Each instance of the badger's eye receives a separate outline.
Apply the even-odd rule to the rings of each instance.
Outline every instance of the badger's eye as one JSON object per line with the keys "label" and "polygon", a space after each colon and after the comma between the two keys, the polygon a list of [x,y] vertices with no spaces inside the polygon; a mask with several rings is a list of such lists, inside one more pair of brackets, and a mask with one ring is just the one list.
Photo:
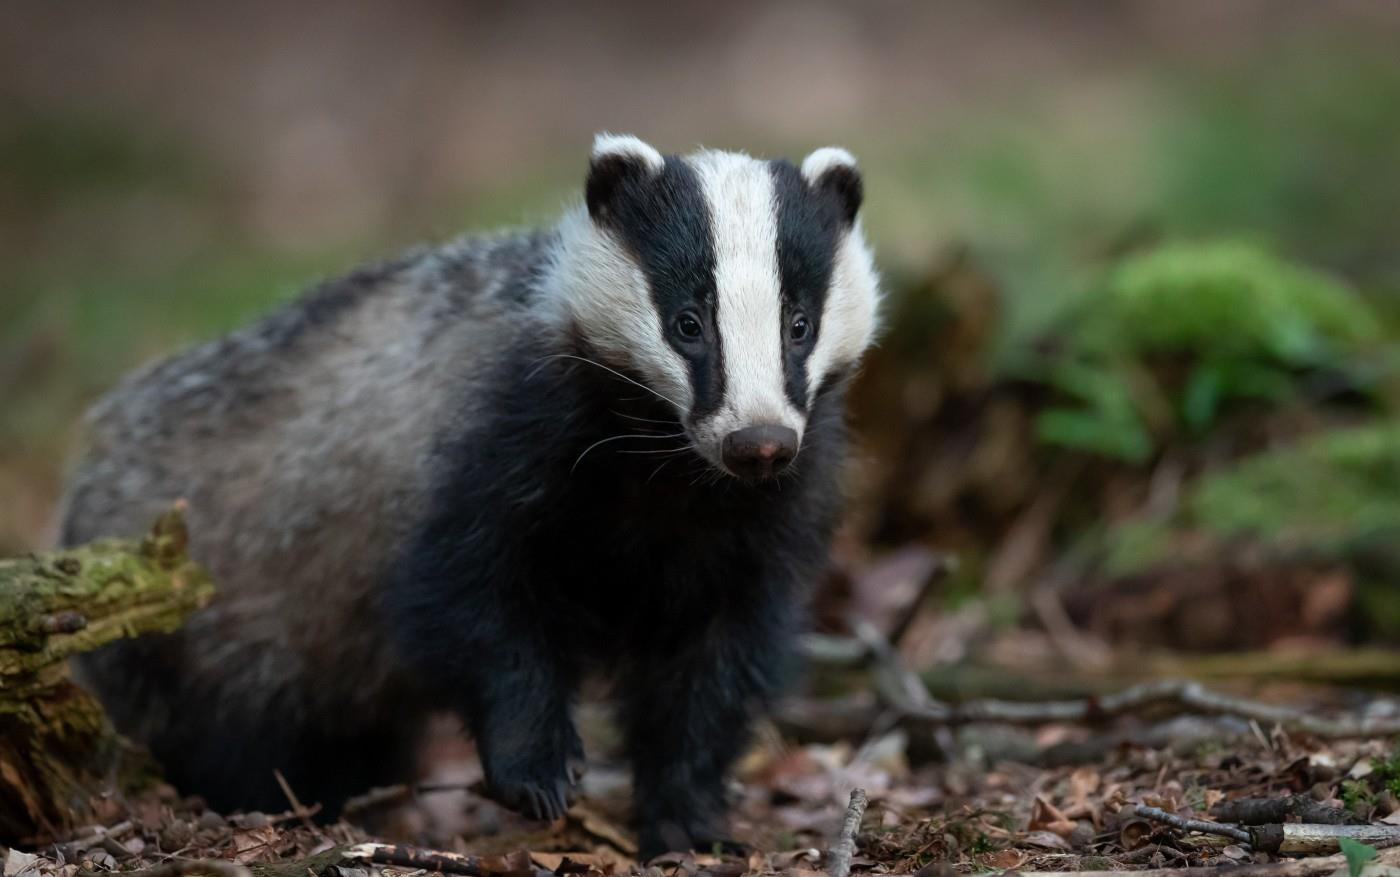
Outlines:
{"label": "badger's eye", "polygon": [[676,320],[674,324],[675,331],[684,339],[693,341],[702,337],[703,329],[698,319],[692,313],[683,313]]}
{"label": "badger's eye", "polygon": [[811,332],[811,325],[804,315],[798,314],[793,319],[790,325],[790,336],[793,341],[802,341],[807,339]]}

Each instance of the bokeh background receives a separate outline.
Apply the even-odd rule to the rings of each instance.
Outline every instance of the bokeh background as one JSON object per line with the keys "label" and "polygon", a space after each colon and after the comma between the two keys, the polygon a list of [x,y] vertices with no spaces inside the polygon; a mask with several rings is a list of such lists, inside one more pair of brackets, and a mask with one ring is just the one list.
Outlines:
{"label": "bokeh background", "polygon": [[[854,409],[862,449],[850,481],[855,504],[820,608],[829,625],[855,610],[908,629],[900,645],[923,666],[1006,659],[1029,670],[1053,665],[1154,667],[1163,654],[1206,676],[1226,654],[1231,672],[1395,682],[1395,660],[1373,650],[1400,637],[1400,3],[1176,0],[1129,2],[739,2],[486,3],[371,0],[98,3],[6,2],[0,21],[0,554],[43,545],[83,407],[134,365],[239,324],[323,275],[410,244],[477,228],[548,221],[579,188],[594,130],[631,131],[672,152],[699,144],[794,156],[832,142],[856,152],[867,176],[866,223],[889,282],[889,331],[858,386]],[[916,597],[928,611],[911,620],[903,608]]]}

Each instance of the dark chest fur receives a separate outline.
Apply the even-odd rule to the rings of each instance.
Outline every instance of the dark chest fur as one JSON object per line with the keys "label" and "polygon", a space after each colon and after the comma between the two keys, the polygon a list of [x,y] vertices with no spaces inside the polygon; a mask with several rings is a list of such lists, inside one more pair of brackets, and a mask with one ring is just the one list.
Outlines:
{"label": "dark chest fur", "polygon": [[469,615],[500,600],[540,625],[551,641],[577,658],[613,659],[667,649],[729,616],[792,612],[804,586],[820,571],[839,505],[837,473],[845,442],[839,388],[820,396],[795,473],[777,482],[752,485],[715,473],[692,451],[683,449],[683,439],[616,439],[621,436],[680,432],[665,404],[604,370],[572,358],[529,349],[502,365],[497,389],[486,402],[487,416],[443,443],[444,474],[429,519],[410,551],[409,566],[456,591],[452,614]]}

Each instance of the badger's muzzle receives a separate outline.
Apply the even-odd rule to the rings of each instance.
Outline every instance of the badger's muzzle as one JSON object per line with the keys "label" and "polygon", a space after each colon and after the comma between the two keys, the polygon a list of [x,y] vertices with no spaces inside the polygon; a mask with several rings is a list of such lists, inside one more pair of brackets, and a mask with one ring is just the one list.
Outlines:
{"label": "badger's muzzle", "polygon": [[798,436],[795,430],[784,426],[769,424],[744,427],[725,436],[722,445],[722,456],[725,467],[738,477],[753,481],[764,480],[774,477],[794,459],[798,450]]}

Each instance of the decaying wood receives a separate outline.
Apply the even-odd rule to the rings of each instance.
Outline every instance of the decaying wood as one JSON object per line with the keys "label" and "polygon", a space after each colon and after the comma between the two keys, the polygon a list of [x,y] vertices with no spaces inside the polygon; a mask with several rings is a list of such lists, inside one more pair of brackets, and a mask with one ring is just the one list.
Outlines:
{"label": "decaying wood", "polygon": [[213,594],[210,580],[186,555],[187,537],[180,507],[160,518],[149,536],[139,541],[107,540],[68,550],[0,561],[0,841],[63,837],[76,825],[91,821],[87,808],[94,796],[155,775],[150,759],[115,733],[97,702],[72,682],[65,659],[124,636],[171,631]]}
{"label": "decaying wood", "polygon": [[1344,838],[1375,847],[1388,847],[1400,844],[1400,826],[1380,824],[1366,825],[1334,825],[1286,823],[1281,825],[1256,826],[1249,829],[1255,849],[1285,854],[1308,855],[1337,852],[1340,848],[1340,840]]}
{"label": "decaying wood", "polygon": [[1212,808],[1211,815],[1220,821],[1248,825],[1282,824],[1290,817],[1296,817],[1300,822],[1327,825],[1361,824],[1361,820],[1348,811],[1327,805],[1306,795],[1291,795],[1271,798],[1245,798],[1223,801]]}
{"label": "decaying wood", "polygon": [[1202,833],[1226,837],[1264,852],[1298,855],[1312,855],[1338,852],[1342,838],[1383,848],[1400,844],[1400,826],[1382,824],[1348,825],[1333,824],[1287,823],[1256,825],[1248,827],[1183,818],[1152,806],[1138,805],[1134,812],[1143,818],[1169,825],[1182,831]]}
{"label": "decaying wood", "polygon": [[830,877],[848,877],[855,848],[855,837],[860,827],[867,805],[867,795],[865,790],[857,788],[851,792],[849,802],[837,840],[830,849],[827,869]]}

